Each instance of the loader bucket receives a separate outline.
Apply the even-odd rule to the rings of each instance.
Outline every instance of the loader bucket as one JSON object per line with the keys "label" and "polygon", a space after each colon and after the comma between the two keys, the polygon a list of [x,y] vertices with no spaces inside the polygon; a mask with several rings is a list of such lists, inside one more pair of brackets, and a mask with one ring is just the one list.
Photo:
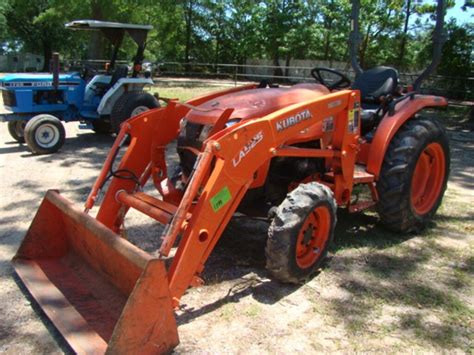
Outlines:
{"label": "loader bucket", "polygon": [[120,354],[137,353],[147,354],[168,352],[179,343],[166,272],[164,264],[120,237],[90,216],[73,208],[71,203],[55,191],[49,190],[46,195],[13,261],[16,272],[30,293],[76,353],[116,353]]}

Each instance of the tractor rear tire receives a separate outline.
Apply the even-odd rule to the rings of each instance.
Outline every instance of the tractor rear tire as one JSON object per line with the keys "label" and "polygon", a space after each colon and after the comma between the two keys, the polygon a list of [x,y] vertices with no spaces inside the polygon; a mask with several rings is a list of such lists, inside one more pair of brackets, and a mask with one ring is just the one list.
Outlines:
{"label": "tractor rear tire", "polygon": [[16,121],[9,121],[8,124],[8,130],[12,138],[16,140],[17,142],[21,143],[25,143],[24,132],[25,127],[27,122],[26,120],[18,120]]}
{"label": "tractor rear tire", "polygon": [[393,138],[385,155],[377,187],[379,198],[377,205],[377,211],[383,224],[392,231],[405,233],[418,232],[424,229],[440,205],[447,186],[450,162],[449,142],[443,126],[438,120],[421,117],[415,117],[403,125]]}
{"label": "tractor rear tire", "polygon": [[118,133],[120,131],[120,127],[121,123],[132,117],[148,110],[160,107],[158,100],[152,95],[148,93],[141,91],[134,91],[123,94],[117,101],[112,109],[111,116],[111,121],[112,129],[114,133]]}
{"label": "tractor rear tire", "polygon": [[49,154],[57,152],[63,145],[65,141],[65,130],[63,125],[59,119],[49,114],[40,114],[29,120],[25,128],[25,140],[31,151],[35,154]]}
{"label": "tractor rear tire", "polygon": [[285,200],[276,208],[275,215],[269,229],[266,250],[266,268],[275,279],[287,283],[299,283],[304,281],[317,271],[327,255],[328,249],[334,238],[334,230],[337,220],[336,214],[337,206],[332,192],[328,187],[312,181],[312,183],[302,184],[288,194]]}

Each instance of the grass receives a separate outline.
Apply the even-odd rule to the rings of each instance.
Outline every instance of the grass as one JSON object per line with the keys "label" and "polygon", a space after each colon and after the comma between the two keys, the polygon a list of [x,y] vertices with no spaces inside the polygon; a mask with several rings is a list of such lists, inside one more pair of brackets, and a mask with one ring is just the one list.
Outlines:
{"label": "grass", "polygon": [[[420,346],[433,346],[437,348],[449,349],[458,348],[469,351],[473,333],[474,313],[470,300],[472,295],[474,270],[473,243],[467,236],[471,235],[474,218],[471,205],[460,202],[449,191],[431,227],[417,236],[401,236],[388,233],[375,222],[366,234],[354,233],[349,222],[348,231],[338,226],[339,231],[338,236],[340,241],[334,249],[335,255],[327,271],[340,288],[351,295],[350,300],[330,300],[325,306],[332,309],[332,318],[344,322],[346,331],[355,341],[368,332],[384,333],[384,328],[412,334],[409,338]],[[388,315],[393,316],[399,320],[377,325],[373,321]],[[338,219],[340,222],[345,220],[346,216]]]}
{"label": "grass", "polygon": [[257,317],[261,312],[262,311],[258,304],[257,304],[251,303],[253,304],[248,305],[244,311],[245,314],[249,317]]}
{"label": "grass", "polygon": [[227,303],[222,306],[220,310],[220,314],[221,318],[229,322],[230,322],[235,319],[236,309],[235,310],[235,305],[232,303]]}
{"label": "grass", "polygon": [[230,88],[234,85],[230,84],[224,84],[214,83],[210,84],[205,82],[197,82],[193,81],[187,82],[161,81],[158,79],[155,86],[151,90],[152,93],[159,92],[160,97],[169,98],[177,98],[181,101],[186,101],[192,98],[200,96],[205,94]]}
{"label": "grass", "polygon": [[469,122],[470,118],[470,113],[471,109],[466,106],[450,106],[446,109],[436,110],[437,111],[430,110],[426,110],[432,113],[436,113],[437,116],[442,119],[445,124],[451,129],[457,129],[462,130],[468,128],[465,126],[472,126],[472,122]]}

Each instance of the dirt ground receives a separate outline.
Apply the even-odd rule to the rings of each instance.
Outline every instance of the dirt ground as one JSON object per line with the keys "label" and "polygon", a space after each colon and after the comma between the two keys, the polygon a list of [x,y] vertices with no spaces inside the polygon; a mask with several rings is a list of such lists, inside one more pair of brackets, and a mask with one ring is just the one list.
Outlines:
{"label": "dirt ground", "polygon": [[[234,217],[209,260],[203,275],[205,286],[189,290],[182,300],[183,308],[177,314],[181,343],[175,351],[179,353],[239,353],[344,352],[442,352],[473,353],[473,316],[474,230],[474,133],[472,127],[449,121],[452,150],[452,171],[445,200],[430,228],[419,235],[395,235],[384,230],[374,213],[349,215],[343,211],[338,212],[337,240],[327,263],[312,280],[302,286],[287,286],[270,280],[265,270],[264,251],[267,223]],[[47,189],[57,188],[78,206],[82,205],[113,141],[112,137],[95,135],[92,131],[78,129],[76,123],[68,123],[66,143],[59,153],[46,156],[32,156],[25,145],[16,144],[8,134],[6,124],[0,126],[0,353],[18,354],[70,352],[65,343],[37,308],[15,275],[10,263]],[[130,239],[147,251],[156,249],[160,226],[144,216],[134,212],[127,221]]]}

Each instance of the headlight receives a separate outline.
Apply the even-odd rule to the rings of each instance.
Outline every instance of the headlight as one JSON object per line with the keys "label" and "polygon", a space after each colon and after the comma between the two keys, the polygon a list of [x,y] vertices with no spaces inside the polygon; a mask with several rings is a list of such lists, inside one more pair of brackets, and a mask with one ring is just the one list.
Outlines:
{"label": "headlight", "polygon": [[181,130],[185,127],[187,122],[186,119],[184,119],[184,118],[180,120],[179,125],[179,129]]}
{"label": "headlight", "polygon": [[241,121],[241,119],[239,118],[235,119],[232,119],[228,121],[227,122],[225,126],[227,127],[225,128],[230,127]]}

